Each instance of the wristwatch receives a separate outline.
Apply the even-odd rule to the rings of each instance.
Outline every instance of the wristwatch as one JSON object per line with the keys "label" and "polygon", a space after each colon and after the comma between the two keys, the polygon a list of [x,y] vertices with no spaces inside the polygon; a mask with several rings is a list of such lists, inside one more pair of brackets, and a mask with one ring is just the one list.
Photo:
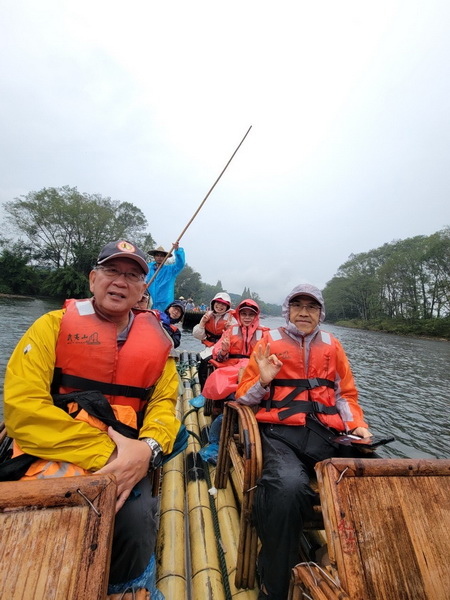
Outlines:
{"label": "wristwatch", "polygon": [[162,449],[159,443],[155,439],[151,438],[142,438],[139,440],[148,444],[152,451],[151,459],[149,465],[149,470],[158,468],[161,466],[163,459],[163,454]]}

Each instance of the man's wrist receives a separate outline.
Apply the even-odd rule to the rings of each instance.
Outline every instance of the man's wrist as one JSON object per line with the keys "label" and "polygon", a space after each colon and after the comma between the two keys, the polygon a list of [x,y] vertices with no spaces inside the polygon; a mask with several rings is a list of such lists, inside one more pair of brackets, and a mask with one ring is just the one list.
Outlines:
{"label": "man's wrist", "polygon": [[264,388],[268,387],[270,384],[270,382],[267,383],[265,382],[260,378],[259,381],[260,385]]}
{"label": "man's wrist", "polygon": [[146,443],[152,450],[152,454],[149,463],[149,469],[156,469],[161,466],[163,458],[163,454],[161,446],[154,438],[142,438],[139,440]]}

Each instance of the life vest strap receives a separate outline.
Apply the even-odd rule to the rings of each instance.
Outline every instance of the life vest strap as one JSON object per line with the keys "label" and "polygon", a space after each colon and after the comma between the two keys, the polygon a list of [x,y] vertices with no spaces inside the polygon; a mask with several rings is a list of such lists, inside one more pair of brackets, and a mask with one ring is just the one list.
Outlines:
{"label": "life vest strap", "polygon": [[[104,394],[112,396],[121,396],[129,398],[137,398],[145,402],[149,401],[153,393],[155,385],[147,388],[110,383],[98,381],[64,373],[57,374],[55,368],[55,375],[58,380],[58,387],[61,386],[75,388],[79,390],[97,390]],[[52,383],[52,390],[54,389]]]}
{"label": "life vest strap", "polygon": [[307,379],[274,379],[271,384],[275,386],[286,387],[291,387],[295,386],[304,387],[306,391],[306,389],[313,389],[317,387],[324,386],[334,389],[335,381],[323,378],[309,378]]}
{"label": "life vest strap", "polygon": [[229,354],[228,357],[230,359],[245,359],[249,358],[249,355],[245,354],[239,354],[235,353],[237,354]]}
{"label": "life vest strap", "polygon": [[207,330],[205,330],[205,339],[210,342],[216,343],[221,338],[221,334],[217,335],[212,333]]}
{"label": "life vest strap", "polygon": [[280,421],[282,421],[289,417],[299,413],[307,413],[333,415],[338,414],[337,406],[326,406],[321,403],[313,401],[293,401],[286,409],[279,412],[278,415]]}
{"label": "life vest strap", "polygon": [[[98,390],[83,391],[71,392],[67,394],[57,394],[53,395],[54,405],[68,413],[68,405],[75,402],[79,407],[83,409],[90,415],[98,419],[106,425],[110,426],[123,435],[134,440],[138,438],[138,430],[119,421],[115,415],[113,409],[104,395]],[[143,419],[141,413],[137,413],[138,421]]]}
{"label": "life vest strap", "polygon": [[[334,388],[334,381],[322,378],[311,378],[307,379],[275,379],[271,382],[270,391],[270,395],[266,402],[266,410],[268,411],[272,408],[283,408],[289,406],[290,404],[297,396],[305,391],[314,389],[323,386],[335,389]],[[283,400],[274,401],[273,398],[276,387],[295,387]]]}

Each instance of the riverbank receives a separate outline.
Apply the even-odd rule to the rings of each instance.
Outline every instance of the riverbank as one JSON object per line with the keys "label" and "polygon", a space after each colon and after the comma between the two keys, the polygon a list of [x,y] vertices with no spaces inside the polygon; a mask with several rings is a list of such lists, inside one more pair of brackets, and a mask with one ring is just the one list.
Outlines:
{"label": "riverbank", "polygon": [[343,320],[333,322],[334,325],[347,328],[358,329],[369,331],[376,331],[417,338],[434,340],[439,341],[450,341],[450,317],[442,319],[433,319],[423,320],[412,323],[402,320],[387,319],[366,321],[361,319]]}

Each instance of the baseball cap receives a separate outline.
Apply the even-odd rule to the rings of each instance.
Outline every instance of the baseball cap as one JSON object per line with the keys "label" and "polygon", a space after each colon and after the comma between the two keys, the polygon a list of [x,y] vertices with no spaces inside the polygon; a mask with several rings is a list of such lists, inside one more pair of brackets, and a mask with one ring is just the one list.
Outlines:
{"label": "baseball cap", "polygon": [[134,260],[141,268],[145,274],[148,274],[149,270],[147,263],[145,254],[134,244],[126,240],[118,240],[107,244],[103,247],[98,256],[97,261],[98,266],[114,258],[128,258]]}

